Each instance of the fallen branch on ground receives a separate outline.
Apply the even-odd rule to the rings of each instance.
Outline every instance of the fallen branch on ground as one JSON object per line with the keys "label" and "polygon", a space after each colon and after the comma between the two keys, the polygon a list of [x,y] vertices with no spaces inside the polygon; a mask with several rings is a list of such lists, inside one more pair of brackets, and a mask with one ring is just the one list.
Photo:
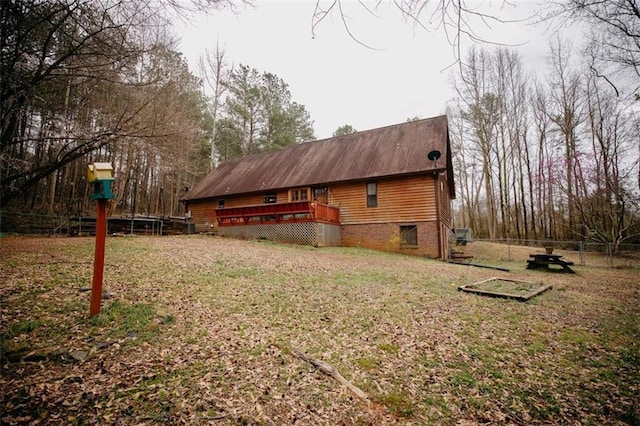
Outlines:
{"label": "fallen branch on ground", "polygon": [[344,378],[334,367],[329,364],[325,362],[311,357],[301,352],[294,349],[292,352],[293,355],[309,363],[320,370],[323,373],[333,378],[346,387],[357,396],[362,399],[367,399],[366,394],[360,389]]}

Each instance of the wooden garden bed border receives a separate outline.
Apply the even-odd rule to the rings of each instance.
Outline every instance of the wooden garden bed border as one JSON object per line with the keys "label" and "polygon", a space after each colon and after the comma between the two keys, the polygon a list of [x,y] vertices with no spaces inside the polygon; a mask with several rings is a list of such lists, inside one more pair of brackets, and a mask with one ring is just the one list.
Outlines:
{"label": "wooden garden bed border", "polygon": [[[520,301],[527,301],[536,296],[552,288],[551,284],[544,285],[543,283],[539,283],[527,281],[504,278],[496,277],[493,277],[471,284],[459,286],[457,290],[461,291],[489,296],[514,299]],[[540,286],[533,291],[524,295],[500,292],[481,289],[478,289],[477,286],[492,281],[496,281],[498,280],[519,283],[532,284],[534,285],[539,284]]]}

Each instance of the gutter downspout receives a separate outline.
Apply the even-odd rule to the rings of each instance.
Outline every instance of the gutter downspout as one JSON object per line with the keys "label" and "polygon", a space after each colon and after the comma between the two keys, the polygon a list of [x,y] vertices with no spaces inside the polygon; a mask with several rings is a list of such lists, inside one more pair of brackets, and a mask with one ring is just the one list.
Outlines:
{"label": "gutter downspout", "polygon": [[434,186],[436,205],[436,222],[437,230],[438,252],[438,259],[446,260],[443,255],[442,248],[441,233],[440,214],[441,214],[440,210],[439,187],[439,172],[434,170]]}

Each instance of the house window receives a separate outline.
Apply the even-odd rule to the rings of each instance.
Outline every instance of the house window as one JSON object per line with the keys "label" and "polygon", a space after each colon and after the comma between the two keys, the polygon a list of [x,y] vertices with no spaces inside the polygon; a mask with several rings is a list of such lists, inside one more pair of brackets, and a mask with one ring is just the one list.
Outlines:
{"label": "house window", "polygon": [[322,187],[317,187],[313,188],[313,200],[316,201],[323,203],[327,203],[328,201],[328,187],[324,186]]}
{"label": "house window", "polygon": [[375,182],[371,182],[366,184],[367,192],[367,207],[377,207],[377,183]]}
{"label": "house window", "polygon": [[221,209],[225,207],[225,200],[223,199],[219,199],[217,205],[218,207],[217,208]]}
{"label": "house window", "polygon": [[305,201],[309,200],[309,188],[301,188],[299,189],[294,189],[289,191],[289,200],[290,202],[299,201]]}
{"label": "house window", "polygon": [[264,195],[264,204],[276,203],[277,199],[276,193],[269,193]]}
{"label": "house window", "polygon": [[417,229],[417,225],[408,225],[406,226],[400,226],[400,246],[418,246]]}

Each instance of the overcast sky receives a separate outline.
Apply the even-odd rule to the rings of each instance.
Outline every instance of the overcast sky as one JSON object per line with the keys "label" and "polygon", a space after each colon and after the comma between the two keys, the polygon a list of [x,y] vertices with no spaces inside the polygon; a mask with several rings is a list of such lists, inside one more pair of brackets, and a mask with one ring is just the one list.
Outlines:
{"label": "overcast sky", "polygon": [[[337,13],[317,25],[314,38],[311,26],[315,0],[257,0],[255,7],[239,9],[237,15],[227,11],[216,12],[208,17],[193,18],[190,22],[176,25],[176,33],[181,39],[179,47],[195,73],[198,59],[206,49],[214,49],[217,41],[224,46],[229,63],[242,64],[276,74],[288,84],[294,101],[305,105],[313,120],[316,138],[328,138],[340,125],[349,124],[360,131],[403,122],[414,116],[425,118],[445,113],[448,101],[455,96],[450,83],[455,58],[454,52],[443,31],[426,31],[403,20],[400,13],[391,2],[383,3],[375,12],[377,16],[370,15],[355,1],[343,1],[351,32],[361,41],[375,49],[363,47],[347,34]],[[475,28],[489,41],[516,45],[528,68],[543,68],[547,54],[549,34],[544,29],[519,22],[505,24],[493,23],[489,29],[478,23]],[[494,0],[488,12],[510,20],[523,19],[531,15],[537,6],[538,1],[518,1],[518,7],[502,7],[502,1]],[[471,45],[465,40],[463,50]]]}

